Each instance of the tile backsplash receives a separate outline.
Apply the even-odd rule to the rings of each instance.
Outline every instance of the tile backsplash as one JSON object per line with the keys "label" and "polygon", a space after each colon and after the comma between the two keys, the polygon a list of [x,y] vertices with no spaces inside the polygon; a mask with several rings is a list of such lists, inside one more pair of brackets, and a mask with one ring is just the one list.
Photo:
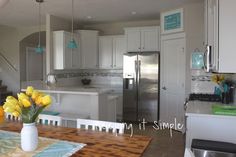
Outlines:
{"label": "tile backsplash", "polygon": [[83,70],[59,71],[54,71],[53,74],[55,74],[57,78],[59,83],[65,85],[81,85],[81,79],[86,78],[91,79],[91,85],[108,85],[118,86],[122,87],[123,81],[123,71],[119,69],[118,70],[114,69],[116,70],[95,69],[81,69]]}
{"label": "tile backsplash", "polygon": [[[207,73],[202,70],[192,70],[191,83],[191,93],[214,93],[214,89],[217,84],[211,81],[211,77],[215,74],[209,73]],[[224,74],[226,79],[235,80],[236,76],[235,74]]]}
{"label": "tile backsplash", "polygon": [[191,83],[191,93],[213,93],[214,91],[214,87],[217,85],[211,81],[211,78],[212,74],[210,73],[206,73],[202,70],[192,70]]}

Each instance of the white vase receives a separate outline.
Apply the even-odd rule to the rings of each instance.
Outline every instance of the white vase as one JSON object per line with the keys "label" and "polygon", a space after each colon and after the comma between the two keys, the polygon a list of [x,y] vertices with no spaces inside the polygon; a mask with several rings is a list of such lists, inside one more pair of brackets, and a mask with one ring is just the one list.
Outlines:
{"label": "white vase", "polygon": [[22,150],[27,151],[32,151],[36,150],[36,149],[38,145],[38,131],[36,125],[35,127],[35,123],[23,123],[23,127],[21,131],[21,146]]}

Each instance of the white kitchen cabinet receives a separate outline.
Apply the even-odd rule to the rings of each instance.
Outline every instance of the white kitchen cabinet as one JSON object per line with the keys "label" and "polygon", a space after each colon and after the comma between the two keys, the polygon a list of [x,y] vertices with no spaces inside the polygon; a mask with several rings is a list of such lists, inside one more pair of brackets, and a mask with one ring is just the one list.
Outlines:
{"label": "white kitchen cabinet", "polygon": [[205,0],[205,40],[206,48],[205,57],[206,55],[205,62],[205,70],[222,73],[236,73],[236,64],[235,60],[236,56],[235,50],[236,22],[234,19],[236,15],[235,8],[236,4],[236,0],[229,0],[225,1],[219,0]]}
{"label": "white kitchen cabinet", "polygon": [[125,28],[126,43],[127,51],[128,52],[151,51],[160,51],[159,45],[160,31],[160,27],[158,26],[152,26],[148,27],[135,27]]}
{"label": "white kitchen cabinet", "polygon": [[113,68],[122,68],[123,64],[123,54],[126,52],[125,47],[125,39],[123,35],[118,35],[114,36],[100,36],[99,39],[99,67],[102,68],[108,69]]}
{"label": "white kitchen cabinet", "polygon": [[126,51],[126,48],[125,39],[124,35],[116,35],[118,36],[113,36],[113,68],[123,68],[123,55]]}
{"label": "white kitchen cabinet", "polygon": [[81,68],[86,69],[91,69],[98,68],[98,31],[92,30],[77,30],[76,33],[78,33],[78,38],[79,36],[80,41],[79,45],[81,53]]}
{"label": "white kitchen cabinet", "polygon": [[[79,69],[80,67],[80,50],[79,48],[73,49],[67,48],[67,45],[71,39],[71,34],[70,32],[62,31],[54,31],[53,34],[53,55],[54,65],[54,69],[60,70],[65,69]],[[79,41],[79,40],[77,36],[75,35],[74,34],[74,39],[78,45]]]}

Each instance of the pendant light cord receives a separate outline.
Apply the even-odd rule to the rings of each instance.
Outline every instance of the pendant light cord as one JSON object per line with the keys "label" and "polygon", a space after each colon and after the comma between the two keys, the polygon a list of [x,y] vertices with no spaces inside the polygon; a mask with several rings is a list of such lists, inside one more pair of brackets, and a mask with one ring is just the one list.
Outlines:
{"label": "pendant light cord", "polygon": [[38,6],[39,10],[39,17],[38,21],[39,27],[39,45],[38,45],[40,48],[41,44],[41,2],[37,2],[39,3],[39,8]]}
{"label": "pendant light cord", "polygon": [[73,40],[74,34],[74,0],[72,0],[72,26],[71,27],[72,29],[71,34],[72,32],[71,39],[72,40]]}

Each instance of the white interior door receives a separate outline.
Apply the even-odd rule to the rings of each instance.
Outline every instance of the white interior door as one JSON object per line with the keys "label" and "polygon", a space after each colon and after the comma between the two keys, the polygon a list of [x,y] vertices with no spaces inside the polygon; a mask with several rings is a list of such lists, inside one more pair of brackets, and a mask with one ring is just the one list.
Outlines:
{"label": "white interior door", "polygon": [[35,52],[35,48],[29,47],[27,47],[26,50],[26,81],[32,81],[39,80],[43,80],[44,69],[45,67],[44,60],[44,56],[45,52],[39,54]]}
{"label": "white interior door", "polygon": [[186,34],[182,33],[180,34],[176,34],[164,36],[162,36],[161,47],[161,78],[160,101],[160,120],[163,122],[174,123],[176,118],[178,123],[184,124],[184,110],[183,106],[185,98],[185,68],[186,64],[185,59],[185,35]]}

